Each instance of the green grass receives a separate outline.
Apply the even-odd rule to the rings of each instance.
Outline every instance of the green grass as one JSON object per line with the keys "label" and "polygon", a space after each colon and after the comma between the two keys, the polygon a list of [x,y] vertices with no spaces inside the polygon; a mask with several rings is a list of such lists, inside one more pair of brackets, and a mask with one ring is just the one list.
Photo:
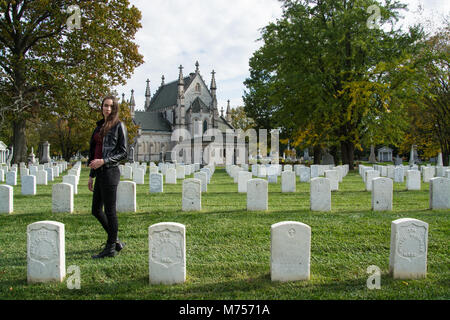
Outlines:
{"label": "green grass", "polygon": [[[394,184],[394,210],[389,212],[371,212],[371,194],[364,191],[364,184],[357,172],[351,172],[339,186],[339,192],[332,192],[332,212],[310,212],[309,207],[309,184],[297,182],[297,192],[292,194],[281,194],[280,178],[277,185],[269,184],[269,210],[264,212],[246,212],[246,194],[237,194],[237,186],[221,167],[217,169],[206,194],[202,194],[202,212],[181,212],[181,184],[164,186],[164,193],[149,195],[147,174],[145,185],[137,185],[137,213],[119,213],[119,237],[128,244],[117,257],[99,260],[91,260],[91,255],[99,252],[107,236],[90,211],[92,193],[87,190],[88,169],[83,168],[74,205],[74,214],[52,214],[51,209],[51,185],[38,187],[38,196],[21,196],[20,184],[14,188],[14,214],[0,215],[0,299],[252,299],[450,299],[450,271],[449,244],[450,210],[428,210],[428,184],[422,184],[422,191],[405,191],[405,184]],[[39,284],[27,285],[26,238],[27,225],[42,220],[58,221],[65,224],[66,266],[78,265],[81,272],[81,290],[69,290],[66,283]],[[311,259],[311,280],[281,283],[270,281],[270,225],[287,220],[306,223],[312,228]],[[176,222],[186,225],[186,258],[187,278],[185,283],[171,286],[149,284],[148,255],[148,226],[160,222]],[[391,221],[406,217],[419,219],[429,223],[428,267],[427,278],[419,280],[394,280],[389,274],[390,229]],[[381,290],[368,290],[366,286],[368,275],[365,270],[371,265],[377,265],[382,271]],[[61,176],[51,184],[62,182]]]}

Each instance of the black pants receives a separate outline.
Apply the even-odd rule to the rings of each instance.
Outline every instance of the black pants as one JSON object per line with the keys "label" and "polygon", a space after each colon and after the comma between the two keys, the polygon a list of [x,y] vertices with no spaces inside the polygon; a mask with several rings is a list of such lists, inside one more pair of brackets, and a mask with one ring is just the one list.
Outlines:
{"label": "black pants", "polygon": [[120,171],[118,167],[108,168],[102,167],[96,170],[96,175],[93,193],[92,210],[92,214],[98,219],[108,236],[107,243],[112,244],[117,241],[118,229],[118,222],[116,210],[116,205],[117,189],[120,178]]}

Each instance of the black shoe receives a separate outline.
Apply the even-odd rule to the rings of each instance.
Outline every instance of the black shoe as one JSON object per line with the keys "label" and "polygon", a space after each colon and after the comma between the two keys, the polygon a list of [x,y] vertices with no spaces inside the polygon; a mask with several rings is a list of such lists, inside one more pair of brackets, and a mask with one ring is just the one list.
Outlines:
{"label": "black shoe", "polygon": [[115,244],[115,250],[118,252],[122,250],[126,245],[126,243],[122,242],[118,239],[117,240]]}
{"label": "black shoe", "polygon": [[93,255],[92,258],[95,259],[109,257],[114,257],[117,253],[115,249],[116,243],[110,244],[107,243],[105,247],[102,252],[101,252],[97,255]]}

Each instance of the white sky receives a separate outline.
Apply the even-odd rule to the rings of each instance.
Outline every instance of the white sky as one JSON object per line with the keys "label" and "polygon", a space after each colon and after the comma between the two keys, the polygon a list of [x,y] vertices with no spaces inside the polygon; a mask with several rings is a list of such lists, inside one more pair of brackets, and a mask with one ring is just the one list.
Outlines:
{"label": "white sky", "polygon": [[[127,100],[134,89],[137,110],[143,110],[145,96],[146,80],[150,79],[150,86],[152,97],[161,83],[161,76],[165,75],[165,83],[178,79],[179,65],[183,65],[183,76],[195,71],[195,61],[199,62],[200,73],[209,88],[211,77],[211,72],[214,68],[216,75],[218,108],[226,107],[228,98],[232,108],[243,105],[242,95],[245,89],[243,82],[249,75],[248,62],[253,53],[262,45],[262,41],[255,41],[261,36],[260,29],[281,16],[281,3],[276,0],[154,0],[130,0],[131,4],[137,7],[142,12],[142,28],[137,32],[135,41],[139,46],[139,51],[144,57],[144,64],[137,68],[125,86],[115,87],[120,96],[124,93]],[[409,12],[405,12],[405,20],[401,24],[406,26],[412,23],[429,19],[436,23],[442,20],[441,15],[450,13],[450,0],[404,0],[400,2],[408,4]],[[418,4],[422,4],[423,11],[420,15],[417,10]]]}

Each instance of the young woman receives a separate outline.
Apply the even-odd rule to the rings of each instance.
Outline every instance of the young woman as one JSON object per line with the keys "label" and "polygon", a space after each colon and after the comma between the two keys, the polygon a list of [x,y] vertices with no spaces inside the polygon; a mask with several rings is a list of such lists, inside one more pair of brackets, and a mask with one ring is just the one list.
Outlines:
{"label": "young woman", "polygon": [[[97,126],[92,135],[90,142],[90,148],[88,164],[91,169],[89,177],[88,187],[90,191],[93,191],[92,214],[98,219],[108,236],[106,245],[103,251],[91,257],[95,259],[114,256],[123,248],[124,244],[118,240],[118,221],[116,211],[116,202],[117,188],[120,178],[120,171],[118,166],[120,161],[127,158],[127,133],[126,126],[119,119],[119,107],[118,100],[112,96],[106,96],[102,102],[102,111],[103,119],[97,122]],[[95,177],[95,186],[93,186],[93,181]]]}

